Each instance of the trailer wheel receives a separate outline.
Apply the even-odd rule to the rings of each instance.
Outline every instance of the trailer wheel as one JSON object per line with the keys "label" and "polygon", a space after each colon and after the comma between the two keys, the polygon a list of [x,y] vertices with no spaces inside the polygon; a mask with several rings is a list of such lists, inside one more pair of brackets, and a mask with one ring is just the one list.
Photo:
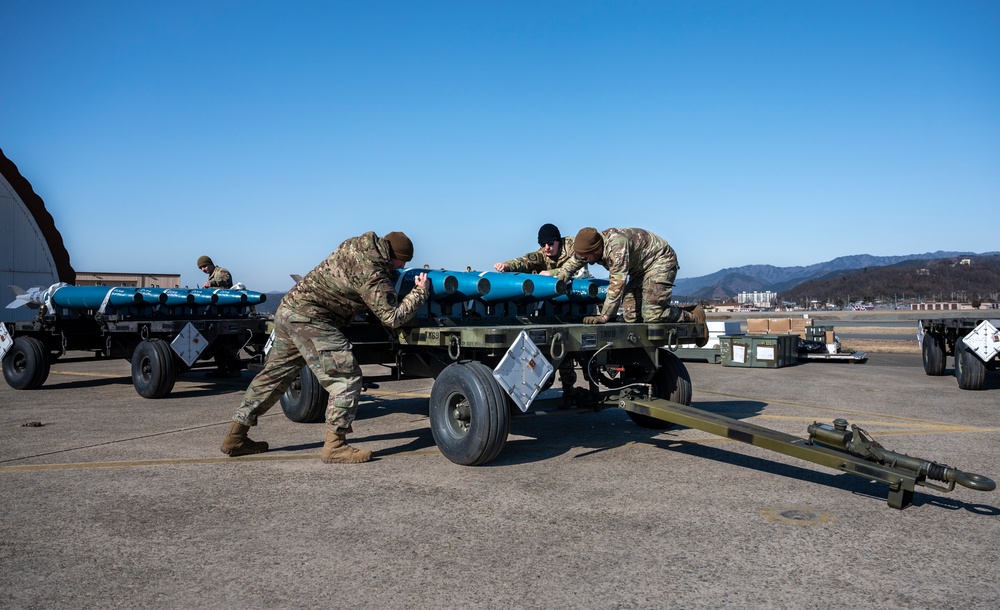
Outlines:
{"label": "trailer wheel", "polygon": [[329,394],[321,385],[316,377],[308,366],[304,366],[300,373],[281,397],[280,401],[283,412],[289,420],[299,423],[316,423],[324,421],[326,409],[329,401]]}
{"label": "trailer wheel", "polygon": [[970,350],[964,345],[964,341],[961,337],[956,339],[955,348],[955,375],[960,388],[966,390],[980,390],[984,384],[986,368],[983,362]]}
{"label": "trailer wheel", "polygon": [[[654,396],[689,406],[692,400],[692,383],[688,372],[684,364],[675,354],[665,350],[661,357],[664,363],[654,374],[652,379],[653,391]],[[639,426],[647,429],[662,430],[671,427],[672,423],[645,415],[627,411],[628,416]]]}
{"label": "trailer wheel", "polygon": [[9,386],[15,389],[26,390],[36,389],[45,383],[50,370],[50,365],[47,355],[48,351],[40,340],[27,336],[15,337],[13,345],[3,360],[3,375]]}
{"label": "trailer wheel", "polygon": [[131,373],[134,387],[139,395],[145,398],[154,399],[161,398],[169,394],[176,381],[177,370],[172,351],[167,343],[159,339],[141,340],[131,357]]}
{"label": "trailer wheel", "polygon": [[940,376],[944,374],[946,361],[944,340],[943,336],[936,333],[928,332],[924,334],[921,347],[922,353],[923,364],[926,375],[931,376]]}
{"label": "trailer wheel", "polygon": [[506,395],[493,377],[489,368],[476,360],[449,364],[437,378],[432,388],[430,400],[430,419],[432,435],[439,449],[446,458],[455,463],[463,465],[481,465],[490,462],[502,451],[509,433],[510,411]]}

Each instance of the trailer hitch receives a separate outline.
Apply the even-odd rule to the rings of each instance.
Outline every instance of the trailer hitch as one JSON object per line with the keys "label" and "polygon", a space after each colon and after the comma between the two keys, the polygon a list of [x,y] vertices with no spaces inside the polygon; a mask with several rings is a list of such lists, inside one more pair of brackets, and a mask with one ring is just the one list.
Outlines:
{"label": "trailer hitch", "polygon": [[[833,425],[816,422],[807,428],[810,441],[847,452],[879,464],[910,472],[916,484],[947,492],[953,491],[956,483],[970,489],[981,491],[991,491],[995,489],[995,481],[982,475],[967,473],[940,463],[913,457],[886,449],[865,430],[856,425],[850,424],[845,419],[839,418],[833,421]],[[947,487],[928,482],[927,479],[948,483]]]}
{"label": "trailer hitch", "polygon": [[[808,427],[809,438],[805,439],[664,399],[643,396],[626,388],[618,398],[618,406],[625,410],[742,442],[825,466],[872,480],[885,483],[889,486],[888,503],[893,508],[902,509],[912,504],[914,489],[918,485],[946,492],[953,490],[956,484],[978,491],[993,491],[997,485],[987,476],[969,473],[938,463],[887,450],[866,432],[854,425],[849,431],[847,421],[839,418],[831,425],[816,422]],[[927,479],[948,483],[944,485],[933,484]]]}

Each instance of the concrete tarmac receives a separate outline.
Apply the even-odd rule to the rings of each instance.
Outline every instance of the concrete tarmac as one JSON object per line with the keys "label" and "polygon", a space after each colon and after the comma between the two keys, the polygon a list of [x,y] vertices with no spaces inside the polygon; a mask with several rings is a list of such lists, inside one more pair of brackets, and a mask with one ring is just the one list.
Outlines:
{"label": "concrete tarmac", "polygon": [[[198,371],[183,374],[169,397],[150,401],[136,395],[124,360],[57,362],[43,388],[18,392],[0,382],[0,607],[5,608],[747,608],[995,608],[1000,606],[1000,496],[958,487],[950,494],[918,487],[913,506],[899,512],[886,504],[887,486],[687,428],[655,432],[635,426],[623,411],[539,414],[513,420],[509,442],[497,460],[481,468],[454,465],[438,453],[428,428],[427,408],[432,380],[389,382],[365,393],[351,443],[377,452],[374,463],[328,466],[318,460],[324,425],[292,423],[276,406],[250,434],[273,447],[266,455],[228,458],[218,448],[251,373],[238,380],[211,381]],[[992,477],[1000,476],[1000,380],[991,372],[984,391],[960,391],[953,377],[927,377],[917,356],[872,354],[867,364],[811,362],[780,369],[749,369],[688,362],[697,407],[803,437],[809,423],[842,417],[863,427],[890,449]]]}

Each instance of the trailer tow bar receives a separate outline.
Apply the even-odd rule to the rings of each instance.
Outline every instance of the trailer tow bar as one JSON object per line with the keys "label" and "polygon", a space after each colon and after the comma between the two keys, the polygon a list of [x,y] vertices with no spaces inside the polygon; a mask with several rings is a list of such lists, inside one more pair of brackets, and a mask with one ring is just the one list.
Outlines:
{"label": "trailer tow bar", "polygon": [[[915,486],[919,485],[945,492],[953,490],[956,484],[979,491],[992,491],[997,486],[993,480],[982,475],[968,473],[942,464],[886,450],[865,431],[843,419],[836,419],[832,425],[816,422],[808,427],[809,437],[805,439],[663,399],[636,397],[634,392],[625,391],[619,397],[618,406],[625,410],[745,443],[889,485],[888,503],[891,508],[904,509],[912,503]],[[948,483],[944,485],[933,484],[927,479]]]}

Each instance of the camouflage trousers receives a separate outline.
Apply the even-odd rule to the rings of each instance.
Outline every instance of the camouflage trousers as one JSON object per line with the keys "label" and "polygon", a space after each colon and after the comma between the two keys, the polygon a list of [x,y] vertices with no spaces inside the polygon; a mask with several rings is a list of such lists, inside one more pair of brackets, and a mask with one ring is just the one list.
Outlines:
{"label": "camouflage trousers", "polygon": [[668,265],[656,265],[641,276],[630,277],[624,291],[621,308],[623,317],[626,322],[675,322],[680,314],[678,308],[671,306],[672,292],[678,268],[673,261],[669,261]]}
{"label": "camouflage trousers", "polygon": [[349,432],[357,411],[358,399],[362,389],[362,371],[352,351],[352,345],[337,327],[324,320],[308,317],[279,307],[274,324],[274,340],[267,357],[264,368],[251,382],[233,419],[244,425],[256,425],[258,417],[268,411],[280,398],[298,375],[303,366],[308,365],[320,384],[329,392],[330,398],[326,413],[326,422],[342,432]]}

